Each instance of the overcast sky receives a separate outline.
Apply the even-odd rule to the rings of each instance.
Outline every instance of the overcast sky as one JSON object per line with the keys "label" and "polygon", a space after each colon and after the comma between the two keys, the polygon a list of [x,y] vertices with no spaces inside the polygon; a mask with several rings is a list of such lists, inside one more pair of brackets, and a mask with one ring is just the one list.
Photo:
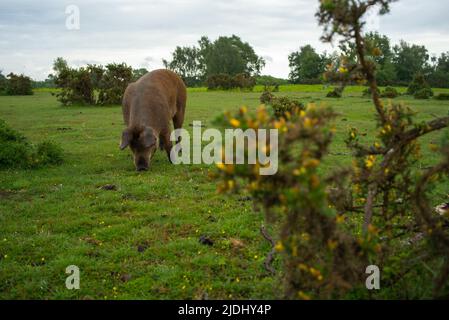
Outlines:
{"label": "overcast sky", "polygon": [[[266,58],[267,64],[262,73],[287,78],[289,71],[287,55],[304,44],[311,44],[320,51],[334,51],[332,45],[320,43],[321,30],[314,17],[318,4],[318,0],[131,0],[40,0],[0,0],[0,69],[5,74],[10,72],[25,73],[35,79],[44,79],[51,71],[52,61],[59,56],[66,58],[70,65],[77,66],[93,63],[125,62],[135,67],[144,67],[151,70],[162,66],[161,58],[168,58],[176,45],[194,45],[203,34],[214,40],[217,36],[236,34],[253,46],[257,54]],[[403,0],[393,5],[391,14],[377,20],[371,17],[369,24],[371,29],[387,34],[395,43],[402,39],[410,42],[426,45],[431,53],[439,54],[444,51],[449,51],[449,0]],[[80,11],[80,30],[69,30],[65,27],[68,16],[65,12],[68,5],[77,5]]]}

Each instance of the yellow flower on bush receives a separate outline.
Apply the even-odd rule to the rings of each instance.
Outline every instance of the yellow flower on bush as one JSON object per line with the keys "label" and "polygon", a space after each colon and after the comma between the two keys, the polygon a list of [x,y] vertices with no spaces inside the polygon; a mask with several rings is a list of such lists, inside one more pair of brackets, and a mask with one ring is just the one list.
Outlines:
{"label": "yellow flower on bush", "polygon": [[230,120],[230,124],[234,127],[236,127],[234,128],[240,127],[240,121],[234,118]]}
{"label": "yellow flower on bush", "polygon": [[298,293],[298,297],[303,300],[311,300],[310,296],[306,294],[302,291],[299,291]]}
{"label": "yellow flower on bush", "polygon": [[278,241],[275,247],[275,250],[279,252],[281,252],[285,249],[283,244],[281,243],[283,242]]}
{"label": "yellow flower on bush", "polygon": [[371,155],[365,160],[365,164],[366,168],[370,169],[374,166],[376,159],[376,157],[372,155]]}

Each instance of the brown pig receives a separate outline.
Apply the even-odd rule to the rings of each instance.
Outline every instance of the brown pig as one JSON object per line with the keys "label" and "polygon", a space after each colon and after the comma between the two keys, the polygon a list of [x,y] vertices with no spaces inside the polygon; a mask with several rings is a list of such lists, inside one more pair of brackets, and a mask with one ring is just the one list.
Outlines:
{"label": "brown pig", "polygon": [[172,144],[170,137],[172,131],[171,126],[171,120],[175,129],[180,129],[183,125],[186,103],[187,94],[185,85],[181,78],[175,73],[168,70],[160,69],[148,73],[135,82],[130,84],[127,88],[124,95],[122,106],[124,121],[127,127],[123,132],[120,147],[122,150],[129,146],[133,154],[135,167],[137,171],[149,170],[150,161],[158,147],[166,151],[169,161]]}

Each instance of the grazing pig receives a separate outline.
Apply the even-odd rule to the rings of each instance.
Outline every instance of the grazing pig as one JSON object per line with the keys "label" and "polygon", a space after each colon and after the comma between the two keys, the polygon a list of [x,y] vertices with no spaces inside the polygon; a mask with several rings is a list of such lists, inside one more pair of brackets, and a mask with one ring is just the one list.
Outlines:
{"label": "grazing pig", "polygon": [[143,76],[136,82],[130,84],[127,88],[124,95],[122,107],[124,121],[127,127],[123,132],[120,147],[122,150],[129,146],[132,151],[134,158],[134,163],[137,171],[149,170],[150,161],[158,146],[165,150],[170,161],[170,152],[172,147],[172,143],[170,137],[172,131],[170,122],[173,121],[173,125],[175,129],[182,128],[184,117],[187,97],[186,88],[182,80],[178,75],[171,71],[162,69],[153,71]]}

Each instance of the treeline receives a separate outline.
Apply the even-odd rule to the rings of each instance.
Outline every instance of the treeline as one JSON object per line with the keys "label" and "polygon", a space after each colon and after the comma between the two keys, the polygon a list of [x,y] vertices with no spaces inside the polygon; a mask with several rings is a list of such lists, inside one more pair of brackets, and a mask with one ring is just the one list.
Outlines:
{"label": "treeline", "polygon": [[[376,63],[376,74],[379,85],[384,86],[408,86],[417,74],[422,74],[430,85],[433,87],[445,88],[449,87],[449,52],[443,53],[439,56],[431,56],[427,48],[424,46],[412,44],[402,41],[399,44],[392,46],[391,41],[387,36],[376,33],[369,33],[366,37],[366,42],[370,43],[370,47],[378,49],[374,52],[368,52],[367,56]],[[341,44],[338,51],[331,54],[325,53],[319,54],[311,45],[306,45],[289,55],[289,64],[291,71],[288,79],[293,83],[300,84],[324,83],[323,75],[329,66],[337,64],[343,55],[350,63],[357,62],[357,56],[354,45],[352,44]]]}
{"label": "treeline", "polygon": [[251,89],[256,83],[256,77],[259,76],[262,69],[265,65],[265,60],[261,57],[257,55],[251,45],[242,41],[236,34],[229,37],[222,36],[214,41],[204,36],[198,41],[198,46],[176,47],[173,53],[170,61],[164,59],[163,63],[166,68],[172,70],[181,76],[188,87],[207,85],[209,89],[230,89],[234,88]]}

